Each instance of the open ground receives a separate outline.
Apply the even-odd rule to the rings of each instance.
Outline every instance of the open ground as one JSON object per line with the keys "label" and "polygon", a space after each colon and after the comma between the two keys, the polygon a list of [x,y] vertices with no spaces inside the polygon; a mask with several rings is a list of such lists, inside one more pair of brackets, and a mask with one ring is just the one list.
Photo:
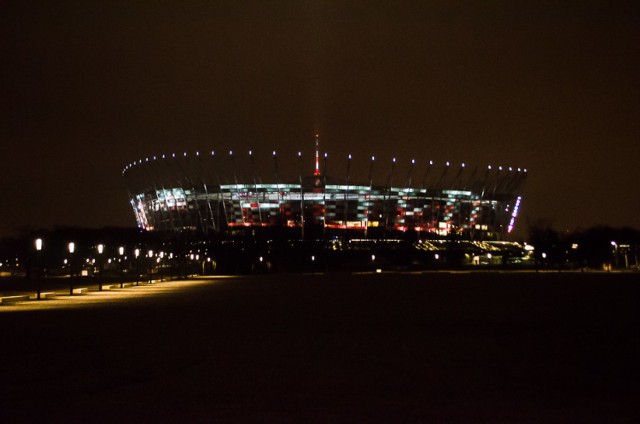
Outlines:
{"label": "open ground", "polygon": [[0,306],[0,422],[151,422],[273,421],[290,422],[634,422],[640,418],[640,276],[636,273],[432,273],[282,274],[167,282],[153,285],[7,306]]}

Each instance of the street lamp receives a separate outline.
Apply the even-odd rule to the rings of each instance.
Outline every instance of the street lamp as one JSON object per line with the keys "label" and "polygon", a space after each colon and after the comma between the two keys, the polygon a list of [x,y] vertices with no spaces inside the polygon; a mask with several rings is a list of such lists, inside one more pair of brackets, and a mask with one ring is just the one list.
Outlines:
{"label": "street lamp", "polygon": [[123,288],[123,265],[122,261],[124,253],[124,247],[122,246],[120,246],[118,250],[119,256],[120,256],[119,260],[120,266],[120,288]]}
{"label": "street lamp", "polygon": [[99,257],[98,256],[99,264],[99,291],[102,291],[103,268],[103,263],[102,256],[104,249],[104,245],[102,244],[98,244],[97,249]]}
{"label": "street lamp", "polygon": [[139,273],[140,275],[139,268],[139,260],[140,250],[141,249],[137,248],[134,250],[134,254],[136,261],[136,286],[140,285],[139,284]]}
{"label": "street lamp", "polygon": [[149,250],[148,253],[149,262],[148,275],[149,284],[153,283],[152,282],[152,272],[153,264],[152,260],[153,256],[153,250]]}
{"label": "street lamp", "polygon": [[37,299],[40,300],[41,296],[41,272],[39,271],[40,259],[40,251],[42,250],[43,246],[43,241],[40,237],[35,240],[36,256],[36,264],[35,268],[36,268],[37,290]]}
{"label": "street lamp", "polygon": [[173,253],[171,252],[169,252],[168,256],[169,262],[169,267],[168,265],[169,272],[169,276],[171,282],[173,279],[173,265],[174,267],[173,260]]}
{"label": "street lamp", "polygon": [[73,284],[74,280],[73,267],[74,262],[73,257],[73,255],[75,251],[75,243],[71,241],[68,245],[68,251],[70,255],[69,266],[70,275],[69,284],[69,295],[72,296],[73,294]]}
{"label": "street lamp", "polygon": [[163,274],[162,272],[164,255],[164,251],[161,251],[159,254],[159,268],[160,282],[163,282]]}

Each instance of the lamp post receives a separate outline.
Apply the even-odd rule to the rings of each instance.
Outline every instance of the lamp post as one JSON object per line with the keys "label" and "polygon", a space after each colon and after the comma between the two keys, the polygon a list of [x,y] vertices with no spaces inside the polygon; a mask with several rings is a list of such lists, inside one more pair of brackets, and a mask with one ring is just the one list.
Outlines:
{"label": "lamp post", "polygon": [[149,250],[148,253],[149,262],[148,273],[148,279],[150,285],[152,282],[152,278],[153,258],[153,250]]}
{"label": "lamp post", "polygon": [[163,282],[163,275],[162,270],[163,266],[164,252],[162,251],[160,252],[159,253],[159,270],[160,282]]}
{"label": "lamp post", "polygon": [[36,268],[37,290],[37,299],[40,300],[41,296],[41,273],[39,269],[40,263],[40,251],[42,250],[43,246],[43,239],[39,238],[35,240],[36,256]]}
{"label": "lamp post", "polygon": [[70,277],[69,280],[69,295],[72,296],[73,294],[73,289],[74,277],[73,268],[74,262],[73,258],[75,250],[75,243],[71,241],[68,245],[68,251],[70,255],[69,264]]}
{"label": "lamp post", "polygon": [[173,260],[172,262],[173,257],[173,253],[171,251],[168,256],[169,262],[169,278],[171,282],[173,279]]}
{"label": "lamp post", "polygon": [[119,256],[120,256],[119,260],[120,270],[120,288],[123,288],[123,263],[122,263],[124,252],[124,247],[122,246],[120,246],[118,250]]}
{"label": "lamp post", "polygon": [[140,285],[139,284],[140,271],[139,268],[139,260],[140,250],[141,249],[137,248],[134,250],[134,254],[136,262],[136,286]]}
{"label": "lamp post", "polygon": [[99,285],[99,291],[102,291],[103,268],[103,260],[102,256],[104,249],[104,245],[102,244],[98,244],[97,249],[98,253],[99,269],[99,277],[98,281]]}

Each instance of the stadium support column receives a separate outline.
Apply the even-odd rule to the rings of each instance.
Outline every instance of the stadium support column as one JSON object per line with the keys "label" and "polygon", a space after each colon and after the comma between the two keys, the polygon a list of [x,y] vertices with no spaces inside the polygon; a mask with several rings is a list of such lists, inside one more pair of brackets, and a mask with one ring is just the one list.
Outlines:
{"label": "stadium support column", "polygon": [[373,168],[375,160],[375,156],[371,156],[371,159],[368,178],[369,186],[368,200],[366,204],[365,227],[365,238],[369,237],[368,236],[369,216],[372,203],[371,199],[372,191]]}
{"label": "stadium support column", "polygon": [[428,194],[430,197],[430,191],[431,191],[428,187],[428,181],[433,165],[433,160],[429,160],[429,164],[425,171],[421,184],[421,190],[426,189],[422,220],[421,225],[422,229],[426,226],[431,229],[433,226],[433,218],[432,220],[434,203],[432,199],[428,207],[429,213],[425,213],[424,209],[428,203]]}
{"label": "stadium support column", "polygon": [[[404,209],[403,213],[405,221],[404,227],[406,232],[408,228],[406,215],[408,207],[412,206],[411,197],[412,189],[411,187],[413,178],[413,174],[415,166],[415,159],[411,159],[411,163],[410,167],[405,184],[405,188],[407,192],[408,197]],[[412,224],[414,230],[416,226],[415,217],[416,216],[414,213],[410,221]]]}
{"label": "stadium support column", "polygon": [[218,220],[217,227],[220,231],[221,227],[220,218],[220,206],[222,206],[222,210],[224,215],[225,223],[228,223],[229,221],[227,214],[226,207],[224,199],[224,194],[222,191],[222,181],[220,177],[219,169],[219,165],[215,151],[212,150],[211,154],[212,158],[212,164],[215,171],[216,178],[218,187],[218,202],[216,208],[216,215]]}
{"label": "stadium support column", "polygon": [[326,212],[327,207],[326,206],[326,202],[327,180],[327,163],[328,155],[325,151],[324,156],[324,161],[323,168],[324,172],[323,177],[323,236],[326,236],[326,221],[327,217]]}
{"label": "stadium support column", "polygon": [[393,179],[393,176],[395,168],[396,158],[393,158],[389,175],[387,183],[386,192],[387,193],[384,200],[384,214],[385,222],[383,231],[386,239],[386,232],[388,228],[389,222],[389,206],[391,187]]}
{"label": "stadium support column", "polygon": [[263,224],[262,215],[260,204],[259,191],[259,185],[258,187],[259,178],[256,165],[252,154],[252,150],[249,150],[249,154],[252,171],[255,190],[256,190],[256,199],[258,210],[258,218],[261,226]]}
{"label": "stadium support column", "polygon": [[[200,179],[199,183],[201,183],[203,187],[205,195],[208,214],[206,220],[211,222],[211,227],[213,228],[214,232],[217,231],[217,227],[214,216],[213,210],[211,206],[211,196],[207,187],[211,185],[210,181],[211,181],[209,174],[208,169],[205,165],[202,159],[198,156],[198,168],[202,171],[198,175]],[[211,153],[214,154],[213,150]]]}
{"label": "stadium support column", "polygon": [[299,178],[300,190],[300,213],[301,235],[301,240],[304,240],[304,193],[303,189],[302,166],[302,161],[301,156],[302,154],[299,150],[298,155]]}
{"label": "stadium support column", "polygon": [[352,157],[350,153],[348,156],[346,174],[346,179],[345,184],[346,186],[344,198],[344,220],[345,236],[346,234],[347,225],[348,219],[348,199],[349,193],[350,173],[351,161]]}
{"label": "stadium support column", "polygon": [[[238,202],[240,209],[241,217],[243,225],[245,222],[245,216],[244,211],[242,205],[242,200],[240,194],[235,163],[232,150],[230,150],[229,153],[231,164],[232,164],[234,180],[235,184],[236,191],[236,195],[238,198]],[[233,199],[231,199],[232,209],[232,214],[234,209],[233,205]],[[234,217],[231,218],[234,219]]]}
{"label": "stadium support column", "polygon": [[280,176],[278,162],[277,157],[275,149],[272,154],[273,156],[275,170],[276,184],[276,190],[278,205],[278,225],[281,226],[284,221],[283,206],[281,201],[280,190]]}
{"label": "stadium support column", "polygon": [[410,188],[412,183],[412,179],[413,173],[415,166],[415,159],[411,159],[411,163],[409,171],[406,178],[405,187]]}

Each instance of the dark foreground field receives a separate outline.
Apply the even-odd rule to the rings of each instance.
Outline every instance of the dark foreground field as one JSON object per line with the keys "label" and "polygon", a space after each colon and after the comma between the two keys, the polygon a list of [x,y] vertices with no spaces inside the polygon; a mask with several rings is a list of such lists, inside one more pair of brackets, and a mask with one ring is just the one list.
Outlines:
{"label": "dark foreground field", "polygon": [[83,307],[16,311],[0,310],[0,422],[272,422],[637,422],[640,418],[640,276],[636,274],[497,274],[429,274],[378,274],[276,275],[211,280],[170,294],[132,298]]}

